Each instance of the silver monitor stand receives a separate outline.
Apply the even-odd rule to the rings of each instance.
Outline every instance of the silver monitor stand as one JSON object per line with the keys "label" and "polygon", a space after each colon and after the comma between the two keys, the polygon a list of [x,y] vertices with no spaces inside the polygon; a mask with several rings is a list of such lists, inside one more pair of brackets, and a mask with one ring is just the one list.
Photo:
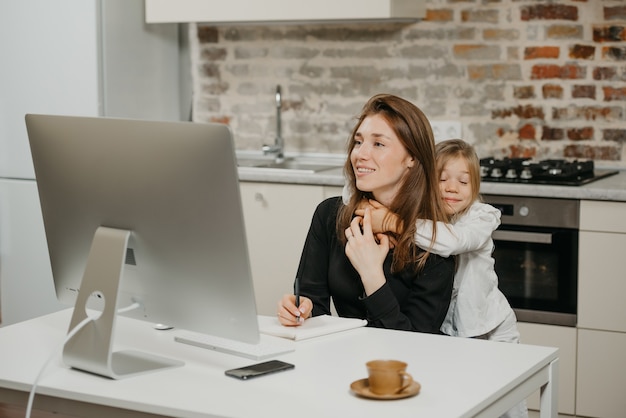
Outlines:
{"label": "silver monitor stand", "polygon": [[117,313],[118,292],[122,278],[130,231],[105,227],[101,226],[96,230],[87,261],[86,267],[70,324],[71,331],[88,318],[87,305],[90,298],[96,295],[104,300],[104,308],[100,316],[85,324],[65,345],[63,353],[64,362],[71,367],[111,378],[117,379],[166,368],[183,366],[184,362],[133,350],[113,352],[113,336]]}

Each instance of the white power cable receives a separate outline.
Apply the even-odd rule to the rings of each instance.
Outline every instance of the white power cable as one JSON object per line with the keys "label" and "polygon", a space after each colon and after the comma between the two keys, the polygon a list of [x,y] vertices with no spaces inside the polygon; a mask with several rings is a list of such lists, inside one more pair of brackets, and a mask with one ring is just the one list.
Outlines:
{"label": "white power cable", "polygon": [[[41,368],[31,388],[29,395],[25,416],[25,418],[30,418],[36,390],[38,383],[47,367],[53,360],[56,356],[58,352],[62,351],[63,347],[70,339],[90,322],[95,318],[87,317],[73,328],[67,335],[63,342],[54,350],[48,359]],[[130,311],[138,308],[142,305],[136,302],[124,308],[120,308],[117,312],[118,314]]]}

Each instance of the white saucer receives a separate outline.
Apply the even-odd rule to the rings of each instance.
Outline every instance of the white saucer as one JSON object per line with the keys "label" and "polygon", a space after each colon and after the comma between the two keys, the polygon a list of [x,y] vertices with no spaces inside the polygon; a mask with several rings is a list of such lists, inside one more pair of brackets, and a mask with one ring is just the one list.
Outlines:
{"label": "white saucer", "polygon": [[367,398],[381,400],[392,400],[405,398],[414,396],[418,394],[422,386],[418,382],[414,382],[401,392],[393,394],[386,394],[382,395],[373,393],[369,388],[369,382],[367,378],[363,378],[353,382],[350,387],[353,392],[358,395]]}

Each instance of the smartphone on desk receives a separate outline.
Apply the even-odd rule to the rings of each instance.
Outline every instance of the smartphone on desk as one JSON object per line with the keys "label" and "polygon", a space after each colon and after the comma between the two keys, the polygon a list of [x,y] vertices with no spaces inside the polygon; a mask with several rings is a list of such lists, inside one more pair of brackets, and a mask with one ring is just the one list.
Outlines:
{"label": "smartphone on desk", "polygon": [[264,362],[250,365],[244,367],[227,370],[224,373],[229,376],[244,380],[269,374],[281,371],[293,369],[295,366],[292,364],[278,360],[272,360]]}

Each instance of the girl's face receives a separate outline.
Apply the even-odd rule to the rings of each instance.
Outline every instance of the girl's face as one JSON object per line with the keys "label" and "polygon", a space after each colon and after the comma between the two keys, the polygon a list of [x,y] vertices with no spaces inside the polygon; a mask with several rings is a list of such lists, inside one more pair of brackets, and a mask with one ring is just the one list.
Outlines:
{"label": "girl's face", "polygon": [[463,211],[472,204],[472,188],[468,165],[466,160],[460,156],[447,161],[443,168],[440,179],[440,189],[444,204],[445,209],[448,215],[452,215]]}
{"label": "girl's face", "polygon": [[356,179],[356,188],[365,192],[371,192],[376,200],[385,205],[390,205],[400,186],[403,177],[409,168],[414,165],[414,159],[409,154],[404,146],[391,127],[381,115],[373,115],[365,118],[359,127],[354,137],[354,147],[349,155]]}

